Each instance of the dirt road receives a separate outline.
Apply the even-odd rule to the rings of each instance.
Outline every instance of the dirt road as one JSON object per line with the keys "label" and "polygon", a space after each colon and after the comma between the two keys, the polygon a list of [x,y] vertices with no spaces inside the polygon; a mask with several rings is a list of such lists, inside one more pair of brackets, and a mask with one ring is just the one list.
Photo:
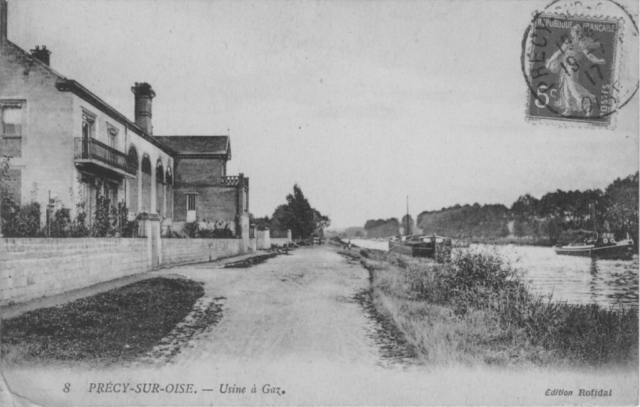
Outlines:
{"label": "dirt road", "polygon": [[205,296],[212,298],[223,298],[223,318],[214,329],[198,337],[192,348],[183,349],[174,359],[175,365],[191,365],[194,361],[229,362],[288,362],[297,365],[320,360],[346,364],[361,363],[375,365],[379,358],[379,352],[373,340],[366,335],[372,331],[372,325],[353,298],[356,293],[368,287],[368,274],[361,266],[347,263],[345,259],[334,251],[323,248],[301,248],[288,255],[282,255],[248,269],[211,269],[207,264],[171,270],[191,277],[205,283]]}

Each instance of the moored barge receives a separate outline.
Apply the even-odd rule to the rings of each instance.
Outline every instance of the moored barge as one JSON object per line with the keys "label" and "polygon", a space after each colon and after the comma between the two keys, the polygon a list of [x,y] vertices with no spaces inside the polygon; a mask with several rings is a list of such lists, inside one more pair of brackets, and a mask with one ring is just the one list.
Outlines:
{"label": "moored barge", "polygon": [[439,236],[409,235],[411,236],[398,236],[394,237],[389,240],[389,251],[416,257],[432,258],[441,261],[450,258],[451,252],[452,242],[450,238]]}

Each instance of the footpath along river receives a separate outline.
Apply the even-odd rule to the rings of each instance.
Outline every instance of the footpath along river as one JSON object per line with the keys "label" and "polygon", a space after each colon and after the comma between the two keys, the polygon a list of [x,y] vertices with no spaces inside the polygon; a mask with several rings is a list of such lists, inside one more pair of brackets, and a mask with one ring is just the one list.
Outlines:
{"label": "footpath along river", "polygon": [[[508,245],[504,246],[472,245],[468,250],[494,251],[509,261],[515,267],[523,270],[525,279],[530,285],[533,291],[545,295],[551,295],[554,301],[565,301],[572,304],[580,304],[595,303],[607,307],[620,304],[626,307],[638,308],[639,266],[637,255],[632,261],[614,260],[594,260],[585,257],[559,256],[550,247],[540,247]],[[362,247],[381,250],[387,250],[387,242],[369,240],[351,239],[352,243]]]}

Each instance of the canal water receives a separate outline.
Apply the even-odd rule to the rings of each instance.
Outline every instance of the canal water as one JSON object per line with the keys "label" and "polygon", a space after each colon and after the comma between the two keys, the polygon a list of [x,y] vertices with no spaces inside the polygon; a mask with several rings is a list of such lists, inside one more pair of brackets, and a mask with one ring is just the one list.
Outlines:
{"label": "canal water", "polygon": [[[596,303],[605,307],[621,305],[637,309],[638,305],[639,267],[638,256],[634,256],[633,260],[594,260],[585,257],[559,256],[549,247],[518,246],[512,245],[500,246],[473,245],[468,249],[453,249],[457,250],[471,250],[494,251],[509,261],[515,267],[522,270],[526,281],[534,292],[544,295],[551,295],[554,301],[561,301],[576,304]],[[388,242],[367,240],[351,239],[353,244],[372,249],[387,250]]]}

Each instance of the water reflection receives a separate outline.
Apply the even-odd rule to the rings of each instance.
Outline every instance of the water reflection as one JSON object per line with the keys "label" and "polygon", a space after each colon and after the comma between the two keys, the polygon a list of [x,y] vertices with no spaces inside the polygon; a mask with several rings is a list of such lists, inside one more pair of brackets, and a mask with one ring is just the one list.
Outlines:
{"label": "water reflection", "polygon": [[[511,262],[513,266],[523,270],[524,276],[533,291],[546,296],[550,296],[557,301],[563,301],[574,304],[596,303],[606,307],[621,305],[638,309],[639,298],[638,294],[639,282],[638,276],[639,268],[638,256],[634,256],[633,260],[593,260],[587,257],[561,256],[556,254],[552,248],[521,246],[496,246],[472,245],[471,250],[490,250],[502,255]],[[379,242],[368,240],[355,240],[351,241],[360,246],[384,250],[388,247],[386,242]]]}
{"label": "water reflection", "polygon": [[638,274],[639,268],[638,257],[634,256],[633,260],[596,260],[586,257],[558,256],[551,248],[535,247],[509,246],[490,248],[479,246],[475,249],[494,250],[511,260],[513,265],[523,270],[525,278],[529,283],[533,291],[545,295],[550,295],[554,300],[577,304],[595,303],[607,307],[621,305],[627,307],[638,308]]}

